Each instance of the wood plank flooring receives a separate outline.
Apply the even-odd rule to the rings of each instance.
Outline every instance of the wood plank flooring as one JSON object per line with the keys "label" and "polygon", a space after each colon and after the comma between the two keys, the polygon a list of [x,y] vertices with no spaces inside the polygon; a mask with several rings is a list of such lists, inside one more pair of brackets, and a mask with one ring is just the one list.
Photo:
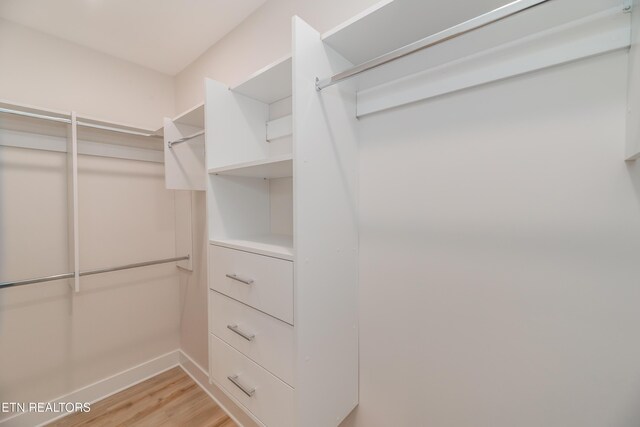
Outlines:
{"label": "wood plank flooring", "polygon": [[50,424],[49,426],[69,427],[74,426],[153,426],[238,427],[219,406],[178,366],[152,378],[93,404],[90,412],[72,414]]}

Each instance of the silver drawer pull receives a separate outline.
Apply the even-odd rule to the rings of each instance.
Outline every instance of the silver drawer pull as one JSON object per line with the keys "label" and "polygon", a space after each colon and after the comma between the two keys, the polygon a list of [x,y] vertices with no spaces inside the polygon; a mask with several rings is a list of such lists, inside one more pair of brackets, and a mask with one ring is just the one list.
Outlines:
{"label": "silver drawer pull", "polygon": [[235,385],[245,394],[249,397],[253,396],[255,392],[255,388],[248,389],[243,386],[238,380],[238,375],[233,375],[227,377],[229,381],[230,381]]}
{"label": "silver drawer pull", "polygon": [[255,335],[246,333],[240,330],[239,331],[238,325],[233,324],[235,325],[227,325],[227,328],[248,341],[252,341],[255,337]]}
{"label": "silver drawer pull", "polygon": [[235,274],[226,274],[226,277],[240,282],[248,285],[252,284],[254,281],[251,279],[246,279],[239,277]]}

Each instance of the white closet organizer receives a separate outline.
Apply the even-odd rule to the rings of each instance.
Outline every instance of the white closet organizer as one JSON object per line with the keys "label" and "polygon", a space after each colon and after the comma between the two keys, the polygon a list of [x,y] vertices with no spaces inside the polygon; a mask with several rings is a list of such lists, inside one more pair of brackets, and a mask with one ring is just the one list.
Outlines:
{"label": "white closet organizer", "polygon": [[[616,50],[631,48],[630,112],[638,108],[638,17],[629,0],[519,0],[486,14],[469,9],[469,20],[435,34],[425,33],[425,28],[435,28],[443,23],[424,24],[430,17],[426,3],[419,1],[385,1],[323,36],[298,18],[293,18],[293,54],[263,69],[233,87],[207,79],[204,116],[209,248],[209,286],[210,378],[262,426],[337,426],[358,403],[358,320],[357,299],[358,233],[356,200],[359,117]],[[639,157],[638,113],[629,115],[629,160]],[[186,127],[170,137],[180,138],[201,128],[200,121],[196,127]],[[403,31],[379,32],[380,28],[403,27]],[[196,175],[205,169],[197,165]]]}
{"label": "white closet organizer", "polygon": [[[176,253],[193,253],[192,217],[193,201],[191,191],[206,191],[205,145],[204,138],[204,104],[202,103],[193,107],[174,118],[164,118],[162,132],[164,140],[165,183],[167,189],[177,190],[175,194],[176,218]],[[178,267],[189,271],[193,270],[192,259],[178,263]]]}
{"label": "white closet organizer", "polygon": [[[294,24],[294,54],[258,72],[245,81],[230,88],[213,80],[206,81],[206,151],[208,179],[210,378],[262,426],[336,426],[358,404],[357,291],[357,228],[355,215],[356,143],[353,127],[355,120],[355,98],[329,100],[327,117],[320,111],[313,82],[316,70],[335,71],[319,53],[320,37],[297,18]],[[330,129],[326,120],[336,113],[343,117],[334,121],[335,127]]]}
{"label": "white closet organizer", "polygon": [[[87,117],[80,117],[74,112],[64,112],[17,104],[6,101],[0,101],[0,146],[59,152],[67,153],[68,221],[69,272],[40,277],[0,282],[0,289],[58,280],[69,279],[71,285],[76,292],[80,292],[80,277],[173,262],[186,263],[190,266],[191,258],[190,246],[184,245],[189,250],[174,257],[83,271],[79,269],[80,257],[78,211],[78,155],[86,155],[162,163],[163,158],[159,140],[161,130],[153,131]],[[186,240],[190,241],[190,231]]]}

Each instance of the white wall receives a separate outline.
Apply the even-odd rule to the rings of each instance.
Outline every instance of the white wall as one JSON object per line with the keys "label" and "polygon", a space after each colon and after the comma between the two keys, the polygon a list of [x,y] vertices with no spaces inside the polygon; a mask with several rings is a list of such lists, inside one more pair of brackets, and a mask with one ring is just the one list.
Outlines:
{"label": "white wall", "polygon": [[[178,348],[180,327],[178,275],[174,264],[168,264],[81,278],[81,294],[72,293],[65,281],[49,282],[1,290],[0,298],[0,402],[48,401]],[[174,193],[164,188],[163,164],[85,156],[79,156],[80,270],[113,266],[174,256]],[[0,147],[0,281],[23,279],[68,272],[67,240],[66,154],[18,148]],[[25,119],[9,119],[2,117],[0,140],[14,138],[16,133],[8,129],[31,128]],[[63,126],[50,132],[64,135],[66,131]],[[45,137],[30,133],[30,139],[40,140]]]}
{"label": "white wall", "polygon": [[618,52],[389,111],[361,119],[360,200],[360,407],[345,425],[362,427],[407,426],[631,427],[640,425],[640,342],[637,338],[640,321],[640,164],[624,163],[627,54]]}
{"label": "white wall", "polygon": [[235,29],[210,48],[200,57],[176,76],[176,111],[183,111],[203,101],[204,97],[204,78],[208,77],[230,85],[237,84],[256,71],[291,53],[291,17],[298,15],[319,31],[324,32],[340,24],[378,2],[378,0],[269,0]]}
{"label": "white wall", "polygon": [[0,99],[52,109],[75,111],[79,114],[155,130],[162,126],[162,117],[174,115],[174,82],[172,77],[24,27],[0,18]]}

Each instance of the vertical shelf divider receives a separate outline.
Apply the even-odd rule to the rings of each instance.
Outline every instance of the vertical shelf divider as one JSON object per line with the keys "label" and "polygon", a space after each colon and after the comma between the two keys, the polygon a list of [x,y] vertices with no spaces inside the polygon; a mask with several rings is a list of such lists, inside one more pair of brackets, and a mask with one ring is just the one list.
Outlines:
{"label": "vertical shelf divider", "polygon": [[631,161],[640,159],[640,0],[629,0],[629,11],[631,14],[631,44],[629,56],[629,69],[627,123],[627,139],[626,160]]}
{"label": "vertical shelf divider", "polygon": [[[356,118],[356,91],[352,81],[317,91],[315,85],[316,76],[331,75],[353,65],[323,42],[320,34],[300,18],[293,17],[293,126],[294,220],[294,245],[297,262],[294,274],[296,289],[294,307],[297,353],[296,426],[337,426],[358,403],[358,227],[356,206],[358,151],[358,122]],[[330,303],[330,315],[327,310],[326,303]]]}
{"label": "vertical shelf divider", "polygon": [[79,252],[79,218],[78,214],[79,210],[78,187],[78,154],[77,131],[77,116],[76,112],[71,112],[71,122],[68,127],[67,150],[67,190],[68,212],[68,235],[69,267],[70,271],[74,272],[73,284],[73,288],[76,293],[80,291],[80,275]]}

